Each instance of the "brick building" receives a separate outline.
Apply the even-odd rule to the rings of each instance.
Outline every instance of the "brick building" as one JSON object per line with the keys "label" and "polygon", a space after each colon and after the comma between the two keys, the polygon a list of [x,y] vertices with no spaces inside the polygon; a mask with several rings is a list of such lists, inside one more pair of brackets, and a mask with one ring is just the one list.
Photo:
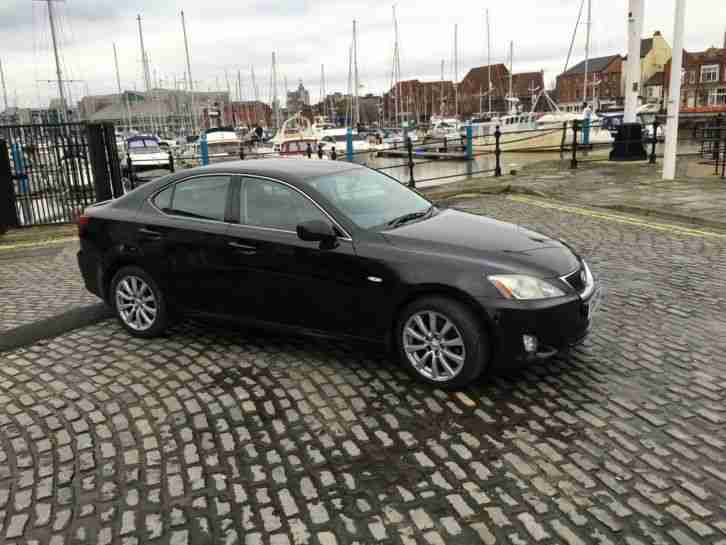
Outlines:
{"label": "brick building", "polygon": [[400,98],[398,114],[399,121],[410,120],[416,120],[424,123],[429,121],[432,115],[455,116],[455,100],[454,87],[452,81],[433,81],[425,82],[415,79],[400,82],[382,96],[383,118],[386,123],[393,123],[396,116],[396,89]]}
{"label": "brick building", "polygon": [[[625,75],[627,71],[627,57],[617,54],[590,59],[588,67],[588,80],[590,87],[587,94],[589,102],[593,103],[597,111],[623,107],[624,103],[624,95]],[[652,36],[641,40],[640,49],[640,70],[639,93],[642,102],[658,102],[662,99],[663,85],[663,74],[665,66],[672,56],[672,50],[659,31],[655,31]],[[585,61],[582,61],[557,77],[557,91],[560,107],[567,111],[579,111],[584,101],[584,85]]]}
{"label": "brick building", "polygon": [[[607,56],[590,59],[588,63],[588,80],[592,86],[588,91],[588,96],[592,97],[594,92],[599,108],[616,107],[623,104],[623,74],[622,70],[623,58],[620,54]],[[556,90],[560,108],[565,111],[579,111],[584,100],[585,60],[557,76]]]}
{"label": "brick building", "polygon": [[[701,52],[688,53],[684,51],[683,56],[681,98],[681,105],[686,108],[707,108],[726,109],[726,42],[723,49],[713,47]],[[667,62],[665,69],[665,83],[667,96],[670,79],[671,63]]]}
{"label": "brick building", "polygon": [[[509,71],[505,65],[500,63],[496,65],[475,67],[469,71],[459,85],[460,113],[466,117],[488,110],[489,96],[487,92],[490,76],[492,85],[491,95],[492,99],[492,110],[496,112],[507,112],[508,105],[505,99],[509,92]],[[543,72],[536,72],[516,73],[512,75],[512,95],[520,100],[520,108],[524,111],[531,110],[533,97],[544,88],[544,81]]]}
{"label": "brick building", "polygon": [[271,126],[272,118],[272,109],[270,105],[261,101],[234,101],[227,107],[226,117],[236,126],[245,126],[252,127],[258,124],[261,126]]}

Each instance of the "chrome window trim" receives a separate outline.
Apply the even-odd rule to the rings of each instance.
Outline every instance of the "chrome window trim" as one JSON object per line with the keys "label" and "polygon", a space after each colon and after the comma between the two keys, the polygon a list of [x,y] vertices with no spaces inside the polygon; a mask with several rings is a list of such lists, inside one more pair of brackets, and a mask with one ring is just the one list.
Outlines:
{"label": "chrome window trim", "polygon": [[223,176],[246,178],[250,178],[275,182],[284,185],[301,194],[316,206],[332,223],[337,228],[346,236],[338,237],[337,238],[344,241],[353,242],[351,235],[321,206],[311,197],[303,191],[293,185],[278,179],[259,175],[242,173],[222,172],[216,172],[212,174],[208,173],[197,174],[175,181],[171,181],[148,196],[146,200],[154,209],[164,216],[177,219],[179,218],[206,223],[221,224],[228,226],[239,226],[249,228],[295,234],[297,236],[296,231],[260,226],[256,226],[239,223],[234,223],[221,220],[215,220],[182,216],[166,213],[155,205],[154,200],[157,195],[171,186],[202,177]]}
{"label": "chrome window trim", "polygon": [[[311,197],[301,189],[281,180],[265,176],[250,174],[237,174],[242,178],[249,178],[263,180],[281,184],[288,187],[305,197],[329,219],[335,227],[339,229],[345,236],[336,238],[352,242],[353,239],[347,231],[320,205]],[[281,232],[298,234],[294,231],[270,227],[249,225],[244,223],[234,224],[235,225],[251,228],[256,228]]]}
{"label": "chrome window trim", "polygon": [[183,179],[170,182],[157,190],[148,197],[147,198],[147,202],[157,211],[165,217],[195,221],[204,223],[221,224],[226,226],[231,224],[223,220],[217,220],[191,217],[166,213],[161,209],[157,207],[154,201],[157,195],[171,186],[198,178],[202,177],[225,176],[229,176],[231,184],[233,176],[239,176],[239,174],[227,173],[219,173],[215,172],[213,175],[208,173],[193,175]]}

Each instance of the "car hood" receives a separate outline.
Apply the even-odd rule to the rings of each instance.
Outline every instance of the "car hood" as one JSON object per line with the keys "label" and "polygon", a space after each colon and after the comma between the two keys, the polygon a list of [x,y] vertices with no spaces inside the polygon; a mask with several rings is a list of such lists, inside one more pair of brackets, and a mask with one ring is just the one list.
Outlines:
{"label": "car hood", "polygon": [[386,239],[392,244],[404,250],[445,255],[454,258],[483,261],[498,272],[535,274],[545,277],[561,276],[575,270],[579,263],[578,257],[563,242],[522,227],[483,216],[456,210],[443,210],[433,217],[383,232]]}

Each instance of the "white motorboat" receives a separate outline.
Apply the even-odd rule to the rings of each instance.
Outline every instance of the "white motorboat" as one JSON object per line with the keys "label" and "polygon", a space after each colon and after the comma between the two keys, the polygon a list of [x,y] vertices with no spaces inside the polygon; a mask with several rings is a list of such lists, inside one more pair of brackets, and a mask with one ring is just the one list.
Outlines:
{"label": "white motorboat", "polygon": [[234,129],[230,127],[219,127],[217,128],[210,128],[205,131],[203,136],[206,138],[210,160],[228,157],[238,157],[242,143],[240,137]]}
{"label": "white motorboat", "polygon": [[162,150],[156,137],[149,135],[140,135],[127,138],[126,142],[127,162],[129,159],[134,170],[144,170],[164,168],[169,168],[170,164],[169,152]]}

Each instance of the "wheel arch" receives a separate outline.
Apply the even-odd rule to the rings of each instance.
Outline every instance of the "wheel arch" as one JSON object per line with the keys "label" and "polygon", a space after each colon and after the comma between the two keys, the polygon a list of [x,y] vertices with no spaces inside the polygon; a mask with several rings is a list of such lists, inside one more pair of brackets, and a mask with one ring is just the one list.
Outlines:
{"label": "wheel arch", "polygon": [[462,304],[470,310],[486,332],[488,337],[488,348],[490,358],[497,352],[497,339],[494,333],[494,323],[486,309],[467,293],[454,287],[440,284],[423,284],[414,287],[402,298],[398,301],[393,310],[391,321],[386,339],[386,345],[389,350],[395,349],[397,343],[395,336],[400,315],[404,308],[414,301],[421,298],[438,296],[452,299]]}
{"label": "wheel arch", "polygon": [[158,283],[158,276],[155,271],[151,270],[145,265],[141,259],[137,259],[132,256],[123,254],[119,254],[109,261],[104,268],[100,283],[100,287],[102,291],[102,297],[107,302],[111,302],[110,296],[111,282],[118,271],[124,267],[129,266],[135,266],[140,268],[148,274]]}

